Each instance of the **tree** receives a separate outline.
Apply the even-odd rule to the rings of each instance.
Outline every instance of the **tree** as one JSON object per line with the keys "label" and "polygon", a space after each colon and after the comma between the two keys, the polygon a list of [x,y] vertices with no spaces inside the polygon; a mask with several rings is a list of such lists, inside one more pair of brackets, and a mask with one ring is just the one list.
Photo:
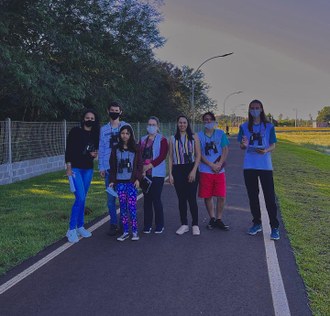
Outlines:
{"label": "tree", "polygon": [[319,112],[318,110],[318,114],[316,120],[318,122],[325,122],[329,123],[330,121],[330,106],[327,106],[323,107]]}

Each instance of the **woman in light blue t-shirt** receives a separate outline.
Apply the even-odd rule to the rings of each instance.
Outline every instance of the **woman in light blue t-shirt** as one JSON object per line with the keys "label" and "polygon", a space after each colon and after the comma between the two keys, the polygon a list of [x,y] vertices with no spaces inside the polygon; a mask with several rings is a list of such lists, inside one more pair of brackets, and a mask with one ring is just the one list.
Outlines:
{"label": "woman in light blue t-shirt", "polygon": [[271,239],[276,240],[280,239],[279,230],[279,223],[277,219],[277,207],[275,199],[275,194],[273,176],[273,170],[271,156],[271,152],[275,149],[276,137],[274,125],[267,121],[262,104],[259,100],[253,100],[249,105],[249,113],[248,121],[242,124],[239,131],[238,138],[241,149],[245,150],[244,165],[244,179],[249,199],[250,207],[253,218],[253,226],[248,230],[248,234],[254,235],[262,231],[260,206],[259,199],[259,187],[258,178],[260,181],[264,196],[271,227]]}

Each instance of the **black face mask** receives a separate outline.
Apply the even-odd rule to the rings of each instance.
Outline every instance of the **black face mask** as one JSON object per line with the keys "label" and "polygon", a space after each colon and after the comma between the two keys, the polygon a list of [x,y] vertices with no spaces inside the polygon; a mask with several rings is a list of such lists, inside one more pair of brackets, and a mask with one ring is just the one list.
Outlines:
{"label": "black face mask", "polygon": [[115,112],[109,112],[109,115],[112,120],[115,120],[119,118],[120,114],[121,113]]}
{"label": "black face mask", "polygon": [[95,125],[95,121],[87,120],[88,121],[84,121],[84,125],[87,127],[93,127]]}

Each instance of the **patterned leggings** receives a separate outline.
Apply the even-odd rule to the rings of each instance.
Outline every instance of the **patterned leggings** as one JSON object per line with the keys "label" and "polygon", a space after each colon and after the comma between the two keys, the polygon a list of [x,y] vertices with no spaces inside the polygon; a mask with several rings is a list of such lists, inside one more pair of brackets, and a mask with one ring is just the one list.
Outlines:
{"label": "patterned leggings", "polygon": [[137,191],[133,183],[129,182],[119,182],[116,187],[120,205],[120,211],[124,232],[129,233],[129,221],[128,212],[129,210],[132,228],[132,233],[137,233],[137,218],[136,213],[137,195]]}

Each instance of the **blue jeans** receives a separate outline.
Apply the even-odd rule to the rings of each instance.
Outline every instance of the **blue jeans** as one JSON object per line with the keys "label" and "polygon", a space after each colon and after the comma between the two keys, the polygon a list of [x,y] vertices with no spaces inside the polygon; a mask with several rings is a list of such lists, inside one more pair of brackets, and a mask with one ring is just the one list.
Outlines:
{"label": "blue jeans", "polygon": [[75,196],[75,201],[72,207],[70,221],[69,226],[70,230],[82,227],[84,224],[84,215],[85,203],[87,195],[91,182],[93,175],[93,169],[86,169],[72,168],[73,175],[73,179],[76,191],[74,192]]}
{"label": "blue jeans", "polygon": [[[106,192],[107,196],[107,204],[109,212],[110,218],[110,224],[112,224],[117,225],[118,223],[116,208],[116,198],[112,195]],[[110,172],[111,171],[107,170],[105,176],[105,187],[107,188],[109,185],[110,181],[109,180],[110,176]]]}

